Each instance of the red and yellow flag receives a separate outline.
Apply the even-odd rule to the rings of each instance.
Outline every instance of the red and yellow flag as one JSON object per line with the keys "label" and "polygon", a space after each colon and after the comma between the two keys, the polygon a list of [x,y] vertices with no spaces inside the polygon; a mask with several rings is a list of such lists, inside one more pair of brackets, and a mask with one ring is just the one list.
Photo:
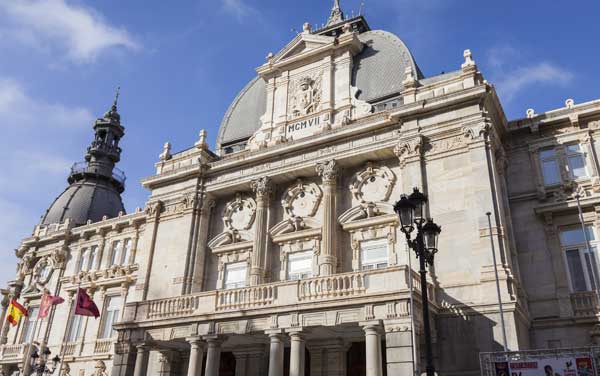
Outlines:
{"label": "red and yellow flag", "polygon": [[7,313],[7,321],[13,326],[17,326],[21,318],[21,317],[29,315],[27,309],[20,305],[17,301],[13,299],[10,304]]}

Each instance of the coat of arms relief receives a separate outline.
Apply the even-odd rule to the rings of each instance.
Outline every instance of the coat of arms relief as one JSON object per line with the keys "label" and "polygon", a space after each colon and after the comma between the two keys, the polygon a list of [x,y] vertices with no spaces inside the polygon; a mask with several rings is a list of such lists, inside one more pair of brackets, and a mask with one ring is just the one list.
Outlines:
{"label": "coat of arms relief", "polygon": [[322,72],[311,75],[304,75],[297,79],[290,81],[289,91],[288,112],[288,119],[291,120],[318,112],[320,110],[322,91],[321,87],[322,79]]}

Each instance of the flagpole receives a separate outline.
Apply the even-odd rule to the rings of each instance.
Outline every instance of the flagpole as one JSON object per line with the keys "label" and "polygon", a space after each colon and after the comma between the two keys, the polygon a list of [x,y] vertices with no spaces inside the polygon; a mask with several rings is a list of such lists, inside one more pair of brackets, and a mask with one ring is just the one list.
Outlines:
{"label": "flagpole", "polygon": [[71,329],[73,322],[72,317],[73,311],[74,301],[79,293],[79,288],[80,290],[79,284],[76,291],[76,295],[73,299],[69,299],[69,313],[67,319],[67,323],[62,339],[61,343],[60,356],[61,361],[59,364],[58,375],[60,375],[62,371],[63,365],[65,362],[64,355],[66,351],[65,338]]}

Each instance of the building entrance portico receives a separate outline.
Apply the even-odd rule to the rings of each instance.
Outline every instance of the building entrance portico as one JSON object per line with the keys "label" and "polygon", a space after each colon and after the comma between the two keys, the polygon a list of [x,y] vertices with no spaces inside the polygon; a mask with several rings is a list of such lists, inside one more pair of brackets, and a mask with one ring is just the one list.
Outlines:
{"label": "building entrance portico", "polygon": [[[257,376],[261,375],[278,376],[379,376],[390,374],[390,370],[394,369],[394,364],[386,362],[386,334],[391,335],[390,343],[399,344],[395,327],[385,332],[385,323],[375,320],[351,325],[343,325],[335,327],[319,327],[267,330],[262,333],[196,336],[183,339],[179,338],[168,341],[149,340],[137,346],[137,354],[135,358],[134,375],[195,376]],[[395,351],[398,347],[389,348],[394,361],[404,361],[410,373],[412,368],[410,337],[410,330],[400,334],[408,339],[400,351]],[[120,372],[112,375],[130,375],[124,369]],[[158,358],[156,362],[147,362],[151,358]],[[408,354],[409,358],[401,359],[402,354]]]}

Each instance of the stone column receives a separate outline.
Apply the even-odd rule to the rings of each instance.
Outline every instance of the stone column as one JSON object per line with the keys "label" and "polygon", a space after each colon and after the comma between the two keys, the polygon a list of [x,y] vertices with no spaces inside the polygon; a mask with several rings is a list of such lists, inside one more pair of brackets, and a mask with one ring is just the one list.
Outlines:
{"label": "stone column", "polygon": [[256,196],[255,232],[253,248],[251,258],[250,285],[254,286],[265,282],[265,273],[268,266],[267,260],[268,254],[267,250],[268,244],[268,214],[270,202],[271,186],[270,178],[263,177],[251,182],[251,189],[255,192]]}
{"label": "stone column", "polygon": [[204,345],[202,342],[200,337],[192,337],[186,339],[190,345],[190,352],[188,369],[187,376],[200,376],[202,373],[202,365],[204,353]]}
{"label": "stone column", "polygon": [[289,333],[291,345],[290,354],[290,363],[289,376],[305,376],[305,343],[303,335],[300,331],[295,331]]}
{"label": "stone column", "polygon": [[365,340],[366,350],[365,354],[366,362],[366,376],[382,376],[382,363],[381,344],[381,340],[379,331],[380,327],[377,323],[366,323],[363,327],[365,334]]}
{"label": "stone column", "polygon": [[337,221],[337,188],[338,168],[336,160],[331,160],[317,164],[316,170],[323,182],[323,206],[322,239],[320,253],[318,257],[318,276],[326,276],[334,274],[337,268],[336,245],[336,238],[338,226]]}
{"label": "stone column", "polygon": [[205,339],[208,344],[207,354],[207,358],[205,372],[205,376],[219,376],[220,360],[222,339],[216,336],[205,337]]}
{"label": "stone column", "polygon": [[269,335],[270,341],[269,364],[268,372],[268,376],[283,376],[284,358],[284,337],[280,330],[274,330],[265,332]]}
{"label": "stone column", "polygon": [[6,344],[7,340],[7,336],[9,325],[5,318],[8,306],[10,302],[9,291],[4,289],[0,291],[3,297],[1,303],[0,302],[1,307],[0,318],[0,334],[1,332],[0,341],[0,345]]}
{"label": "stone column", "polygon": [[412,375],[414,367],[413,352],[413,346],[411,324],[409,320],[388,320],[384,322],[386,343],[386,366],[388,375]]}
{"label": "stone column", "polygon": [[198,239],[195,247],[193,268],[191,272],[191,276],[190,293],[200,292],[204,290],[205,271],[205,267],[207,256],[210,252],[207,245],[208,243],[209,230],[212,212],[212,210],[216,204],[215,200],[207,196],[203,196],[200,211],[199,222]]}
{"label": "stone column", "polygon": [[145,344],[137,345],[137,354],[134,371],[134,376],[144,376],[147,374],[148,362],[149,352],[149,348]]}

